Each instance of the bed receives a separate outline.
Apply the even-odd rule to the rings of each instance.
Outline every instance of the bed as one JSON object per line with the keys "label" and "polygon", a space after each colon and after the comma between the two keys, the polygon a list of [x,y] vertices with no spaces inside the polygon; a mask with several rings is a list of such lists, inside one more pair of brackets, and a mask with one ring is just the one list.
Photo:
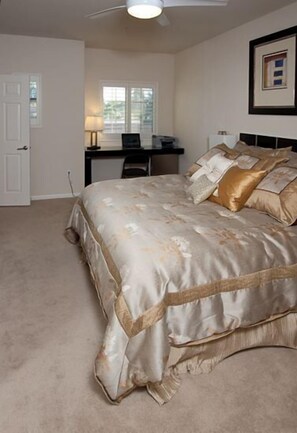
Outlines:
{"label": "bed", "polygon": [[[246,206],[236,213],[208,199],[196,206],[188,195],[189,177],[184,175],[165,175],[160,176],[99,182],[87,186],[75,204],[67,230],[67,236],[72,242],[77,241],[83,249],[107,324],[103,341],[95,362],[95,377],[110,402],[117,404],[137,387],[145,387],[159,405],[169,401],[180,387],[182,373],[190,372],[195,374],[209,372],[223,359],[243,349],[264,346],[283,346],[297,349],[297,225],[279,222],[265,211]],[[292,145],[291,155],[297,151],[296,140],[241,134],[240,139],[253,148],[283,148]],[[296,176],[292,183],[297,182],[297,157],[296,153]]]}

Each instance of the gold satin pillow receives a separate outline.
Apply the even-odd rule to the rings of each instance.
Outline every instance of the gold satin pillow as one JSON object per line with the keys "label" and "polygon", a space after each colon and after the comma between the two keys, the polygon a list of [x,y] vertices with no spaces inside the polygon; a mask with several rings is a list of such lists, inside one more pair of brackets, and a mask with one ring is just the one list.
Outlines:
{"label": "gold satin pillow", "polygon": [[218,192],[218,197],[220,204],[234,212],[236,212],[243,208],[244,205],[258,184],[266,175],[266,171],[262,170],[242,169],[238,167],[233,167],[228,170],[219,183]]}
{"label": "gold satin pillow", "polygon": [[[239,154],[241,155],[234,160],[238,163],[238,167],[242,169],[264,170],[267,173],[274,169],[276,166],[288,161],[288,158],[280,157],[264,157],[266,158],[256,157],[244,154]],[[215,203],[222,205],[221,201],[217,195],[216,197],[213,193],[209,198],[209,200]]]}
{"label": "gold satin pillow", "polygon": [[245,206],[247,207],[254,208],[260,211],[265,212],[274,218],[288,226],[294,224],[297,219],[297,158],[292,158],[285,164],[279,165],[266,176],[257,186],[247,201]]}

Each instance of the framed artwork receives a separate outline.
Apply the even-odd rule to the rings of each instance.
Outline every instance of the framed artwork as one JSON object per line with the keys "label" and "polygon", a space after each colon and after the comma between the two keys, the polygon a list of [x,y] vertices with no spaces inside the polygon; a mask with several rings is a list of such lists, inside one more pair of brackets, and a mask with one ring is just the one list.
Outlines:
{"label": "framed artwork", "polygon": [[297,26],[250,41],[249,62],[249,114],[292,115],[297,115],[297,96],[296,92],[297,74]]}

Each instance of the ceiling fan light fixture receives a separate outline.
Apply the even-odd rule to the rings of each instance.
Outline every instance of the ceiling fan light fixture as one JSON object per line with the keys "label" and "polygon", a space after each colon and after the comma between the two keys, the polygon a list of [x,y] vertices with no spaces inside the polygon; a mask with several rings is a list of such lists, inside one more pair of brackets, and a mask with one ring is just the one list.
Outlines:
{"label": "ceiling fan light fixture", "polygon": [[162,13],[163,7],[164,5],[163,0],[127,0],[127,10],[130,15],[137,18],[142,19],[150,19],[154,18],[158,16]]}

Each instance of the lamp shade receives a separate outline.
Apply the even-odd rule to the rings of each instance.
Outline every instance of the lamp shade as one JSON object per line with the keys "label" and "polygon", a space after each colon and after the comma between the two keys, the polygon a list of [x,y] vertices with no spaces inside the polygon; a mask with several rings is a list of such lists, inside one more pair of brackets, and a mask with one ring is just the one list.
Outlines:
{"label": "lamp shade", "polygon": [[102,131],[104,128],[103,118],[100,116],[87,116],[85,122],[85,130],[88,131]]}
{"label": "lamp shade", "polygon": [[163,0],[127,0],[127,10],[129,14],[137,18],[144,19],[150,19],[154,18],[158,16],[162,13],[163,7],[164,5]]}

